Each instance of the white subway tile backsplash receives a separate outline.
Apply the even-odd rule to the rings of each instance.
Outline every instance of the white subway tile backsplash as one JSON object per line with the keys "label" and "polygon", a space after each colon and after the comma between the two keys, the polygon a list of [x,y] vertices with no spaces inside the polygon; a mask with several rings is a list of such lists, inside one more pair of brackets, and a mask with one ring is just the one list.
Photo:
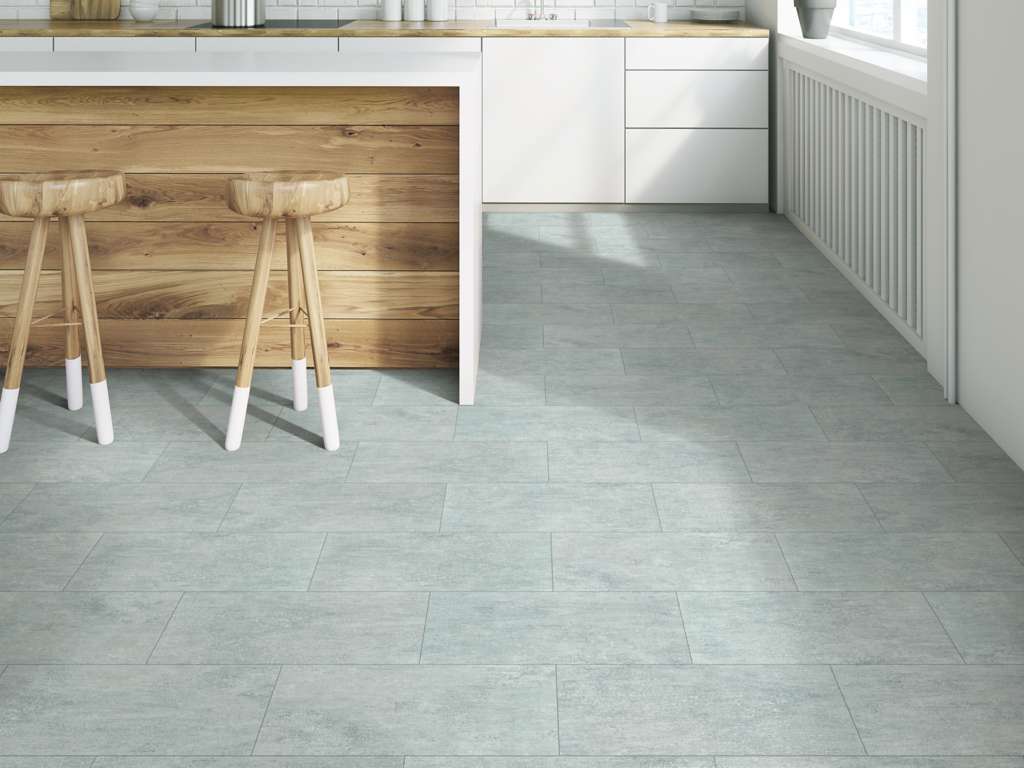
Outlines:
{"label": "white subway tile backsplash", "polygon": [[[357,19],[376,19],[378,0],[267,0],[267,19],[326,18]],[[629,20],[646,20],[647,0],[544,0],[547,8],[556,8],[560,18],[600,19],[612,17]],[[525,15],[527,9],[532,9],[541,0],[452,0],[454,17],[458,19],[487,21],[497,18],[518,18]],[[208,19],[211,0],[161,0],[159,19],[189,21]],[[42,20],[49,17],[49,0],[0,0],[0,19]],[[690,8],[714,6],[745,8],[746,0],[668,0],[674,7],[670,9],[670,18],[682,20],[690,18]],[[124,12],[121,17],[127,19],[131,16]]]}

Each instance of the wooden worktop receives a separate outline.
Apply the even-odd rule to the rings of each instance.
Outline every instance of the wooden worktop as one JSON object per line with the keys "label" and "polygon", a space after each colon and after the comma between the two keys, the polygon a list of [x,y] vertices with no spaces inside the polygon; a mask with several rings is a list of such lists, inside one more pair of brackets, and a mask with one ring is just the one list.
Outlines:
{"label": "wooden worktop", "polygon": [[653,23],[646,21],[627,21],[629,27],[609,28],[556,28],[532,29],[497,27],[492,23],[473,21],[425,22],[391,22],[359,20],[339,28],[255,28],[235,29],[193,28],[200,21],[166,22],[97,21],[37,21],[0,21],[0,37],[304,37],[769,37],[769,30],[745,24],[716,24],[685,22]]}

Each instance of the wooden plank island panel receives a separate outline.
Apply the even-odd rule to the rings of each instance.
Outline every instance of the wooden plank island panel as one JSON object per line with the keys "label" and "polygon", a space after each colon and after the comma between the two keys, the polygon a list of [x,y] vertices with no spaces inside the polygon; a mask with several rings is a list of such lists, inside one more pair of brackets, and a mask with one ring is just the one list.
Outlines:
{"label": "wooden plank island panel", "polygon": [[[327,170],[347,173],[352,194],[348,206],[313,220],[332,366],[341,367],[455,367],[458,360],[458,98],[456,88],[78,88],[0,88],[0,173],[113,168],[128,173],[128,195],[124,203],[89,216],[87,224],[105,355],[113,367],[235,366],[258,239],[258,223],[232,213],[224,204],[226,180],[236,173],[258,170]],[[0,351],[6,353],[31,224],[0,216]],[[35,316],[40,317],[60,310],[59,239],[55,225],[50,231]],[[289,366],[287,320],[263,325],[258,366]],[[36,326],[30,337],[29,363],[55,366],[63,360],[61,328]],[[266,314],[271,315],[287,308],[284,227],[279,226]]]}

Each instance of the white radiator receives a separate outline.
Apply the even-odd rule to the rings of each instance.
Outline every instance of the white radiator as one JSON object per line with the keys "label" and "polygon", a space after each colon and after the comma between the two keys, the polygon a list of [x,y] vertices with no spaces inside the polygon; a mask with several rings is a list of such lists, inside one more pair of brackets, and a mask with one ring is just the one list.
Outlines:
{"label": "white radiator", "polygon": [[924,121],[785,61],[782,70],[780,119],[782,124],[783,148],[784,207],[789,216],[860,290],[919,350],[923,350],[923,212],[925,140]]}

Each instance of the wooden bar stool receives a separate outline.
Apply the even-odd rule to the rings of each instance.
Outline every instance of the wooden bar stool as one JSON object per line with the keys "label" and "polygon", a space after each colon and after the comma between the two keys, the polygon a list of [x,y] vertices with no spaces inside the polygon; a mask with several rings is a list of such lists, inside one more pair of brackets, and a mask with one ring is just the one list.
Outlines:
{"label": "wooden bar stool", "polygon": [[105,446],[113,441],[113,429],[84,219],[84,215],[119,203],[126,195],[124,174],[110,171],[84,171],[0,176],[0,212],[9,216],[34,219],[0,403],[0,453],[8,451],[21,383],[30,328],[51,316],[32,321],[32,315],[44,258],[49,218],[58,216],[62,243],[62,291],[64,322],[55,324],[65,326],[65,366],[68,409],[79,410],[83,404],[78,326],[83,327],[89,366],[90,385],[98,442]]}
{"label": "wooden bar stool", "polygon": [[290,322],[293,381],[293,406],[300,411],[307,407],[306,354],[300,315],[306,314],[311,341],[319,402],[324,448],[334,452],[340,445],[330,367],[310,216],[339,209],[350,199],[347,178],[337,174],[306,172],[250,173],[228,181],[227,206],[241,215],[262,219],[257,257],[225,443],[226,450],[233,451],[240,448],[254,366],[260,325],[277,317],[262,319],[275,239],[277,218],[286,220],[289,308],[286,312]]}

